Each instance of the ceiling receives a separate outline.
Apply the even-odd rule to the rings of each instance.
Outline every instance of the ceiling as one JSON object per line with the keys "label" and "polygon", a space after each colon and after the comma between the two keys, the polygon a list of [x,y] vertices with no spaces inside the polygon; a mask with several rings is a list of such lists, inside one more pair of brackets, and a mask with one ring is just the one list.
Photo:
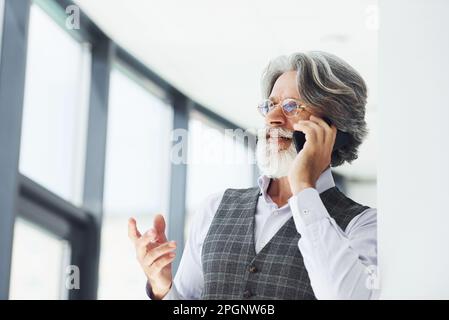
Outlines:
{"label": "ceiling", "polygon": [[375,176],[375,121],[377,98],[377,31],[375,21],[376,0],[371,0],[315,0],[241,1],[231,0],[219,2],[202,0],[181,1],[165,0],[77,0],[76,2],[89,17],[112,39],[185,94],[208,108],[245,128],[254,128],[262,126],[262,119],[258,115],[255,107],[260,97],[259,83],[262,70],[271,58],[297,51],[310,50],[329,51],[343,58],[356,68],[366,80],[370,91],[367,116],[372,134],[363,147],[359,160],[352,166],[340,170],[346,174],[354,176]]}

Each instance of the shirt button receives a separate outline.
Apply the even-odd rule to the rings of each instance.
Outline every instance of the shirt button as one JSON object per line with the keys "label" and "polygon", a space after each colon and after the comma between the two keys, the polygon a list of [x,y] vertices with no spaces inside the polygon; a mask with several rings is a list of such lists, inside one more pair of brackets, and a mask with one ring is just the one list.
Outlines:
{"label": "shirt button", "polygon": [[243,296],[244,298],[248,298],[251,297],[252,294],[251,293],[249,290],[245,290],[247,291],[244,291]]}
{"label": "shirt button", "polygon": [[250,266],[249,268],[249,272],[254,273],[258,271],[256,267],[254,266]]}
{"label": "shirt button", "polygon": [[273,215],[277,216],[279,213],[278,211],[273,211]]}
{"label": "shirt button", "polygon": [[304,215],[307,215],[311,212],[307,209],[303,209],[302,212]]}

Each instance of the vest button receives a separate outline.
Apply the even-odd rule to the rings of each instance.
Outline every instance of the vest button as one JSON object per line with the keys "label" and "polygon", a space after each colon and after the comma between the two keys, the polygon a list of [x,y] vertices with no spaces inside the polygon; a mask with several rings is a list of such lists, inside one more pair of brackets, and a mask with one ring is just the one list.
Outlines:
{"label": "vest button", "polygon": [[249,268],[249,272],[252,273],[254,273],[258,271],[256,267],[254,266],[250,266]]}
{"label": "vest button", "polygon": [[251,293],[249,290],[245,290],[247,291],[244,291],[243,296],[244,298],[248,298],[251,297],[252,294]]}

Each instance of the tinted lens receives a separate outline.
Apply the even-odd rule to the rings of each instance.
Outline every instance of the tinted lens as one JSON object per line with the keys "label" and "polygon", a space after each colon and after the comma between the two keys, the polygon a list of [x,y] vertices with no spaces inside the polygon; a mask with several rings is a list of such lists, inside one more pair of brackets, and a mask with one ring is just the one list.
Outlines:
{"label": "tinted lens", "polygon": [[258,106],[258,108],[260,112],[263,116],[266,116],[269,111],[271,110],[272,106],[272,102],[269,100],[263,100]]}
{"label": "tinted lens", "polygon": [[297,114],[298,107],[299,107],[298,103],[294,100],[285,100],[282,105],[283,110],[285,114],[289,116],[293,116]]}

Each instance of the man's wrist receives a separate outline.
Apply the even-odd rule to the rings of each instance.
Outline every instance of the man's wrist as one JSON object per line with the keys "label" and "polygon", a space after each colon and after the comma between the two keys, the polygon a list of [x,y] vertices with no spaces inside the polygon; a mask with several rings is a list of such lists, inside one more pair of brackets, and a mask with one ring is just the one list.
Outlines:
{"label": "man's wrist", "polygon": [[323,203],[319,193],[315,188],[308,188],[297,194],[296,194],[289,199],[289,202],[298,232],[300,233],[304,231],[308,226],[313,224],[318,221],[325,219],[329,219],[330,216],[326,208]]}
{"label": "man's wrist", "polygon": [[150,283],[149,284],[153,298],[153,299],[157,300],[161,300],[167,295],[170,290],[172,286],[172,282],[171,282],[169,287],[164,289],[160,289],[156,287],[152,287]]}
{"label": "man's wrist", "polygon": [[299,181],[295,182],[291,183],[290,182],[292,194],[295,195],[308,188],[315,188],[315,184],[310,182],[304,181]]}

